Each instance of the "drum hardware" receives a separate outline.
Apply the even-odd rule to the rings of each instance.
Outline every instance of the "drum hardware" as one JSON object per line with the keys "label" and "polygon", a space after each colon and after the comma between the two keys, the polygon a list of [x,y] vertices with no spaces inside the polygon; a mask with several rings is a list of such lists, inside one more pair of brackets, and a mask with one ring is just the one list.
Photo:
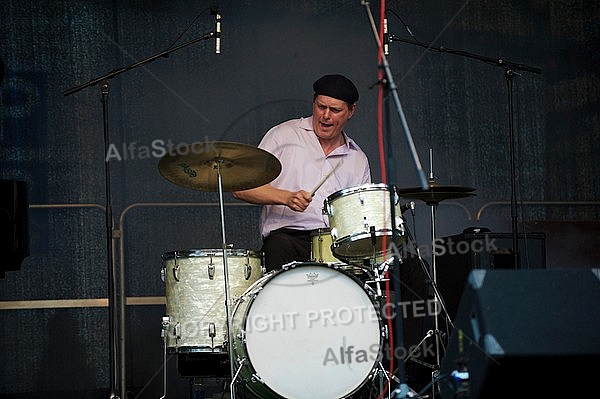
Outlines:
{"label": "drum hardware", "polygon": [[231,304],[229,280],[227,248],[225,225],[223,192],[251,189],[268,183],[276,178],[281,172],[281,164],[275,156],[268,152],[259,148],[243,144],[230,142],[215,142],[206,144],[201,151],[196,151],[194,145],[182,145],[177,148],[176,154],[169,153],[161,158],[158,165],[160,174],[167,180],[176,185],[195,190],[218,192],[219,198],[222,239],[223,271],[225,299],[227,343],[230,360],[230,368],[232,380],[230,387],[231,399],[235,399],[235,391],[233,378],[235,374],[233,356],[233,346],[231,316]]}
{"label": "drum hardware", "polygon": [[233,375],[231,385],[233,387],[235,383],[238,379],[240,373],[242,369],[242,368],[246,362],[246,359],[239,359],[238,357],[237,361],[239,365],[238,369],[237,369]]}
{"label": "drum hardware", "polygon": [[417,345],[415,345],[412,351],[408,353],[403,362],[412,361],[418,363],[435,371],[436,366],[412,357],[419,349],[424,342],[428,339],[432,337],[436,334],[441,334],[441,331],[435,331],[430,329],[421,340]]}
{"label": "drum hardware", "polygon": [[180,329],[181,325],[179,321],[178,321],[173,328],[173,335],[175,338],[175,345],[177,348],[177,344],[178,342],[181,338],[181,334]]}
{"label": "drum hardware", "polygon": [[[374,382],[377,377],[381,377],[381,381],[378,388],[380,392],[383,392],[385,385],[389,385],[390,381],[389,373],[385,369],[382,363],[378,362],[376,370],[374,370],[370,378]],[[388,390],[386,394],[387,399],[391,399],[391,392]],[[383,398],[383,396],[379,394],[378,398]],[[383,383],[384,380],[386,384]]]}
{"label": "drum hardware", "polygon": [[211,256],[207,269],[208,272],[208,276],[210,280],[214,280],[215,268],[214,264]]}
{"label": "drum hardware", "polygon": [[373,280],[367,281],[367,283],[375,283],[376,288],[375,293],[376,291],[376,300],[382,299],[386,296],[382,292],[380,283],[390,280],[384,277],[388,270],[390,265],[395,261],[395,257],[393,256],[382,263],[378,266],[373,268],[373,271],[375,276]]}
{"label": "drum hardware", "polygon": [[250,263],[249,254],[246,258],[246,262],[244,268],[245,272],[244,276],[245,280],[249,280],[251,276],[252,272],[252,267]]}
{"label": "drum hardware", "polygon": [[216,327],[213,321],[209,325],[208,331],[208,335],[211,339],[211,348],[214,348],[214,339],[216,336]]}
{"label": "drum hardware", "polygon": [[377,239],[376,235],[375,226],[370,226],[369,229],[371,241],[372,252],[371,256],[373,260],[375,260],[377,256]]}
{"label": "drum hardware", "polygon": [[167,336],[170,323],[170,316],[163,316],[161,324],[162,328],[161,329],[161,337],[163,341],[163,394],[160,399],[166,398],[167,392],[167,347],[168,349],[167,340]]}
{"label": "drum hardware", "polygon": [[[454,186],[440,185],[436,184],[436,177],[433,171],[433,156],[431,148],[430,151],[430,162],[429,185],[429,189],[415,188],[405,188],[396,190],[401,197],[421,200],[427,204],[431,209],[430,217],[431,239],[432,246],[431,257],[431,273],[424,267],[428,280],[430,286],[433,292],[434,304],[437,310],[439,305],[445,316],[451,323],[442,298],[437,286],[436,259],[436,255],[434,245],[436,241],[436,216],[437,208],[440,202],[447,199],[453,199],[474,196],[474,188],[463,186]],[[441,367],[442,332],[439,328],[439,318],[437,312],[435,312],[434,319],[434,330],[427,333],[426,339],[434,335],[435,343],[436,363],[433,367],[432,381],[436,381]],[[440,389],[433,384],[432,398],[436,396],[436,392]]]}

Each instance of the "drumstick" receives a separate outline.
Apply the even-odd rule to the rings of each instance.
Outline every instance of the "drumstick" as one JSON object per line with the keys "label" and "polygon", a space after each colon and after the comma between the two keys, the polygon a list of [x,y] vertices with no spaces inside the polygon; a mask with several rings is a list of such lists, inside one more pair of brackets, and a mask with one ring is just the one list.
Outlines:
{"label": "drumstick", "polygon": [[319,188],[323,185],[326,180],[330,177],[340,164],[342,162],[338,162],[327,175],[324,176],[319,183],[315,186],[311,192],[311,196],[315,196],[314,195]]}

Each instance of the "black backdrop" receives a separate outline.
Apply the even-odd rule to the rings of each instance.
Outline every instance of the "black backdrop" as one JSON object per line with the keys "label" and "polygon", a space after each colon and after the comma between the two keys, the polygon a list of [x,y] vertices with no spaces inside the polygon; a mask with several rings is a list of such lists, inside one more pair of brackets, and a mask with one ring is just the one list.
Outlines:
{"label": "black backdrop", "polygon": [[[96,85],[65,97],[65,91],[106,73],[212,31],[215,25],[208,8],[217,5],[222,13],[222,53],[215,55],[214,40],[200,42],[139,68],[128,71],[110,81],[109,108],[110,143],[124,156],[123,146],[150,147],[153,142],[231,141],[256,145],[265,131],[278,121],[310,113],[311,83],[323,73],[343,73],[355,81],[361,94],[356,116],[347,129],[370,157],[375,182],[382,181],[377,138],[377,51],[365,8],[361,1],[173,1],[5,1],[0,4],[0,53],[6,69],[0,92],[0,178],[27,181],[30,205],[31,254],[19,269],[0,280],[1,330],[0,394],[10,396],[56,391],[96,391],[102,398],[109,384],[108,318],[105,304],[92,301],[107,296],[107,264],[104,227],[105,161],[100,87]],[[409,29],[421,42],[538,67],[543,73],[518,72],[513,83],[516,176],[520,231],[546,231],[549,246],[548,267],[598,267],[598,211],[600,146],[598,64],[598,2],[589,1],[503,1],[387,2],[390,33],[410,40]],[[433,168],[440,183],[476,187],[476,197],[443,202],[438,209],[437,232],[440,237],[459,233],[468,226],[486,226],[494,231],[511,232],[510,197],[511,193],[507,86],[503,68],[466,57],[433,52],[401,42],[390,43],[389,62],[422,166],[429,172],[429,149],[433,151]],[[160,298],[166,294],[160,275],[162,253],[195,248],[221,248],[221,232],[217,194],[184,189],[165,181],[158,172],[158,158],[134,152],[135,159],[110,159],[116,262],[127,298]],[[162,393],[160,321],[165,305],[127,305],[124,342],[127,387],[138,397],[157,397]],[[258,250],[258,208],[235,201],[225,192],[227,240],[237,248]],[[419,186],[418,176],[393,104],[388,98],[392,158],[386,160],[396,171],[390,178],[401,187]],[[421,243],[428,239],[431,209],[419,202],[410,226]],[[188,388],[170,369],[170,389],[180,397]],[[378,20],[379,3],[372,2],[373,13]]]}

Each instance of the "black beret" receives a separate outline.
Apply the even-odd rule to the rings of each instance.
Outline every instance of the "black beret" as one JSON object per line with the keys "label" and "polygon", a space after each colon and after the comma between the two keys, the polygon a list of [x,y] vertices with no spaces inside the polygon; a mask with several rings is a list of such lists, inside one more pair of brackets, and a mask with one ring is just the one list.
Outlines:
{"label": "black beret", "polygon": [[318,95],[323,95],[335,98],[353,104],[358,100],[359,96],[358,90],[351,80],[344,76],[337,74],[323,76],[314,82],[313,87],[314,93]]}

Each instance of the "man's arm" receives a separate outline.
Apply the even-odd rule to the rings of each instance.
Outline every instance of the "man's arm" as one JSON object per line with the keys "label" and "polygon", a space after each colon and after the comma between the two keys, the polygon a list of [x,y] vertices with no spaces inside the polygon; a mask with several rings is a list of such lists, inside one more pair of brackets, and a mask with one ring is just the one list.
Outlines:
{"label": "man's arm", "polygon": [[293,192],[291,191],[276,188],[268,184],[259,187],[246,190],[233,192],[234,198],[242,200],[249,203],[263,205],[284,205],[295,211],[300,212],[304,211],[308,206],[312,200],[312,196],[307,192],[303,190]]}

